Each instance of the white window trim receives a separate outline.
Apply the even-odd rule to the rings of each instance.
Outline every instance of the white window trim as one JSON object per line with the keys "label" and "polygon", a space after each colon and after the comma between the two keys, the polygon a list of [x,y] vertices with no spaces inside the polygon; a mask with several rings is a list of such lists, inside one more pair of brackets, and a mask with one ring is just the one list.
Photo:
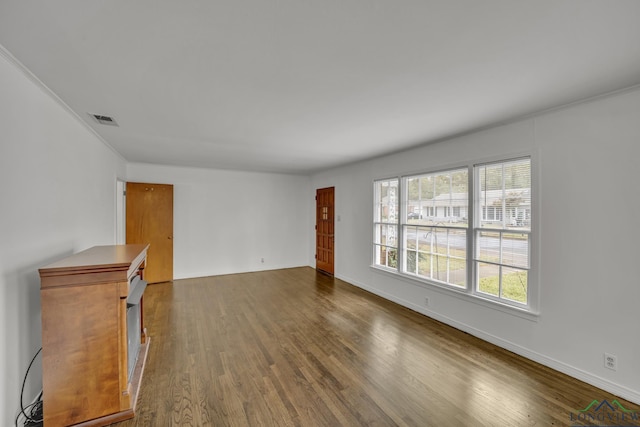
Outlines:
{"label": "white window trim", "polygon": [[[399,244],[400,232],[398,229],[398,224],[401,213],[400,208],[399,205],[396,214],[396,223],[385,222],[380,220],[376,220],[375,213],[372,224],[374,228],[374,234],[371,245],[372,249],[372,265],[376,265],[377,268],[392,272],[398,268],[389,267],[385,265],[377,264],[375,262],[377,258],[376,250],[377,246],[393,247],[388,245],[383,245],[377,242],[375,236],[377,225],[391,225],[396,227],[396,246],[394,247],[396,251],[396,263],[399,264]],[[374,191],[378,182],[398,180],[397,186],[398,194],[401,190],[400,182],[397,177],[390,177],[382,178],[374,180],[373,185]],[[399,193],[396,197],[400,197]],[[376,200],[373,201],[377,205]]]}
{"label": "white window trim", "polygon": [[485,298],[481,295],[472,294],[463,289],[458,289],[452,286],[444,285],[426,280],[394,270],[375,265],[369,266],[374,272],[387,275],[407,283],[430,291],[434,291],[444,295],[451,296],[464,301],[480,305],[484,307],[520,317],[526,320],[537,322],[539,318],[540,313],[536,311],[526,309],[502,303],[501,301]]}
{"label": "white window trim", "polygon": [[[440,283],[402,272],[401,270],[403,249],[398,246],[398,267],[394,269],[375,264],[375,258],[372,258],[370,267],[373,271],[391,275],[413,285],[432,290],[467,301],[533,321],[537,321],[540,314],[540,283],[539,279],[540,253],[540,234],[539,230],[541,206],[539,178],[540,166],[539,157],[536,152],[526,151],[512,154],[472,160],[466,163],[401,174],[391,177],[374,179],[374,182],[386,179],[398,179],[401,195],[405,190],[403,186],[403,178],[414,175],[438,173],[454,169],[468,168],[469,184],[468,188],[469,194],[467,240],[467,288],[458,288],[454,286]],[[490,297],[482,293],[475,291],[475,263],[473,259],[473,251],[475,239],[475,206],[476,201],[474,167],[485,164],[507,162],[522,158],[529,158],[531,163],[531,221],[529,234],[531,239],[530,248],[530,262],[527,289],[527,304],[510,304],[499,299]],[[405,215],[403,203],[399,199],[398,206],[399,215],[397,220],[398,232],[398,245],[403,240],[401,218]]]}

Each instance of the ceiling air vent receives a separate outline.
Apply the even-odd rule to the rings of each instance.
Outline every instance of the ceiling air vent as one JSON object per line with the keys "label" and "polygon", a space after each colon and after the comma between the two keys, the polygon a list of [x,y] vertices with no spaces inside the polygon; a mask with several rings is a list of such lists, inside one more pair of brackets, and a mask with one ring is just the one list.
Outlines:
{"label": "ceiling air vent", "polygon": [[89,113],[89,115],[99,123],[104,125],[117,126],[118,126],[117,122],[112,117],[104,115]]}

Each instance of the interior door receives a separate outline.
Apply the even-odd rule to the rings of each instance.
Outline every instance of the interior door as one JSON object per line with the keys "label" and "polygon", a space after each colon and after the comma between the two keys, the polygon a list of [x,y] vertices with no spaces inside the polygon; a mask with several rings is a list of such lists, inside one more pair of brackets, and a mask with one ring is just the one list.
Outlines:
{"label": "interior door", "polygon": [[316,196],[316,269],[331,275],[334,275],[334,202],[335,198],[334,191],[334,186],[329,188],[317,189]]}
{"label": "interior door", "polygon": [[173,280],[173,186],[165,184],[141,183],[133,183],[129,182],[126,186],[126,244],[150,244],[148,252],[147,264],[144,271],[144,278],[150,283],[164,282]]}

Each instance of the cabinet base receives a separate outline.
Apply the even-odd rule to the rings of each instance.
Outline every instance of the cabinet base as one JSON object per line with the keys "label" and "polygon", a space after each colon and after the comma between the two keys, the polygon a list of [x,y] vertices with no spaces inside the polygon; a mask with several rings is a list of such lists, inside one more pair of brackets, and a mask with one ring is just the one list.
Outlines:
{"label": "cabinet base", "polygon": [[132,408],[127,410],[123,411],[103,417],[73,425],[73,427],[97,427],[108,426],[111,424],[133,418],[135,415],[135,411],[141,384],[149,347],[151,340],[147,335],[146,342],[141,345],[139,353],[131,380],[131,390]]}

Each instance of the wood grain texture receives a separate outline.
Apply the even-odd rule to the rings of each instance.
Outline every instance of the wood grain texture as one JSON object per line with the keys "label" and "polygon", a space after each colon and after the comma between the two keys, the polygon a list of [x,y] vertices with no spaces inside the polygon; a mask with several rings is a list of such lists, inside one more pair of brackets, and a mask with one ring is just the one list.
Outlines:
{"label": "wood grain texture", "polygon": [[148,255],[148,262],[145,272],[145,278],[150,284],[173,280],[173,185],[165,184],[139,183],[128,182],[126,188],[126,240],[128,244],[150,244]]}
{"label": "wood grain texture", "polygon": [[42,289],[63,286],[85,286],[100,283],[123,282],[128,283],[128,279],[139,269],[144,267],[144,262],[149,248],[149,244],[134,244],[130,245],[118,245],[96,246],[57,261],[39,269],[40,280]]}
{"label": "wood grain texture", "polygon": [[[145,294],[147,323],[154,344],[150,348],[135,418],[113,425],[118,427],[149,426],[546,426],[570,424],[570,413],[586,407],[592,400],[616,399],[608,393],[523,358],[343,282],[306,267],[300,268],[174,281],[148,288]],[[618,398],[626,408],[637,410],[637,406]]]}
{"label": "wood grain texture", "polygon": [[334,275],[334,231],[335,225],[334,221],[335,201],[335,187],[329,187],[316,190],[316,269],[320,270],[331,275]]}
{"label": "wood grain texture", "polygon": [[43,379],[45,421],[51,426],[65,426],[119,412],[121,408],[120,401],[121,392],[119,375],[120,357],[118,352],[119,346],[119,318],[118,303],[120,299],[116,286],[99,285],[42,289],[43,359],[44,372]]}
{"label": "wood grain texture", "polygon": [[126,304],[130,280],[144,265],[148,245],[94,247],[49,265],[40,269],[41,287],[43,396],[44,424],[48,427],[75,425],[103,426],[133,416],[131,387],[128,376]]}

